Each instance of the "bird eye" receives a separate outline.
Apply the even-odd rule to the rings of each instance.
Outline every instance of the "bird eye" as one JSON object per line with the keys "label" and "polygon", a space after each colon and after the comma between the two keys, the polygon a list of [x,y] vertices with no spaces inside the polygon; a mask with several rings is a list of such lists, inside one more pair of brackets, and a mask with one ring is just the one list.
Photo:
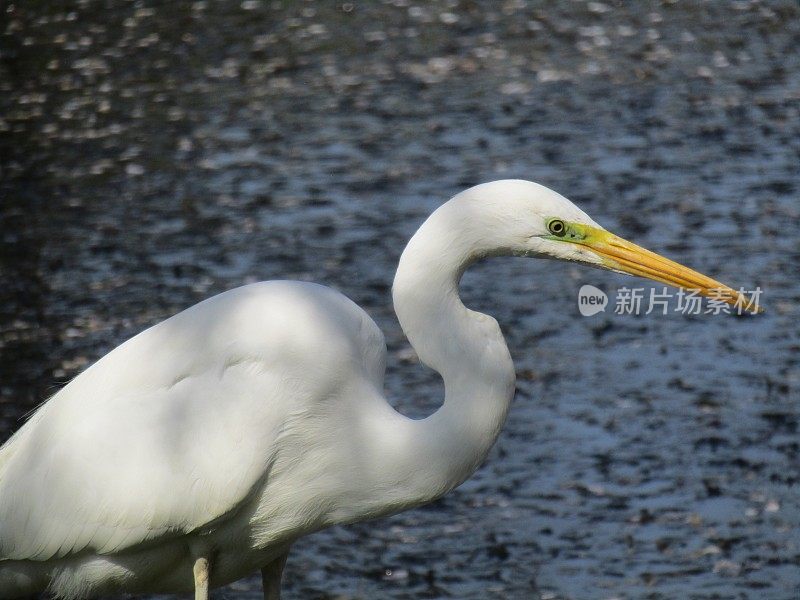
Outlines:
{"label": "bird eye", "polygon": [[548,230],[554,235],[560,237],[565,235],[566,229],[565,223],[559,219],[552,219],[548,224]]}

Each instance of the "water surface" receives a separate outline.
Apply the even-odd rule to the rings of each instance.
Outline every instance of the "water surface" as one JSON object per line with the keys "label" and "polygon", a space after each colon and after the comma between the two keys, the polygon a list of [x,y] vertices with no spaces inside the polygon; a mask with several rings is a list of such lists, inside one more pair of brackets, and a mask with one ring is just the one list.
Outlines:
{"label": "water surface", "polygon": [[[390,354],[386,389],[397,409],[417,417],[434,411],[443,393],[436,375],[416,364],[390,308],[389,286],[403,244],[430,211],[463,187],[499,177],[531,178],[564,193],[611,230],[735,286],[762,287],[769,313],[755,319],[705,315],[578,315],[576,292],[586,282],[612,292],[641,282],[608,273],[522,259],[497,259],[478,265],[466,275],[461,291],[468,305],[492,314],[502,325],[517,366],[518,392],[506,427],[485,465],[464,486],[429,506],[376,522],[325,531],[298,542],[286,570],[288,598],[652,598],[796,598],[800,593],[800,347],[798,299],[800,147],[800,10],[795,2],[642,3],[471,1],[352,3],[260,2],[83,2],[68,7],[42,2],[6,3],[0,25],[0,277],[0,430],[3,440],[21,424],[24,415],[89,364],[132,334],[214,293],[261,278],[295,278],[331,284],[365,307],[385,331]],[[254,577],[217,592],[224,599],[260,599],[260,582]]]}

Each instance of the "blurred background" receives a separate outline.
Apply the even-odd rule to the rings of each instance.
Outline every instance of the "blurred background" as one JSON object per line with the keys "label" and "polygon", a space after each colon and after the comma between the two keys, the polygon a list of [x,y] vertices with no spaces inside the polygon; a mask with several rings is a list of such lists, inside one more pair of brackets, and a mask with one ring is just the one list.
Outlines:
{"label": "blurred background", "polygon": [[[800,593],[800,357],[798,266],[800,248],[800,9],[795,1],[554,2],[466,0],[357,2],[84,0],[71,2],[21,1],[0,4],[0,440],[20,427],[23,416],[98,357],[138,331],[214,293],[255,280],[290,277],[329,284],[361,304],[385,331],[390,354],[386,388],[396,408],[415,417],[431,413],[443,395],[437,376],[418,365],[392,313],[389,286],[404,243],[432,209],[463,188],[486,180],[515,177],[536,180],[569,197],[610,230],[733,285],[763,289],[764,316],[656,314],[579,316],[576,291],[587,282],[612,294],[620,285],[651,287],[623,276],[541,261],[498,258],[472,268],[461,286],[466,303],[499,319],[518,368],[518,392],[506,428],[485,465],[461,488],[429,506],[380,521],[325,531],[297,543],[285,575],[287,598],[501,598],[550,600],[588,598],[797,598]],[[217,598],[260,599],[260,581],[253,577],[217,592]]]}

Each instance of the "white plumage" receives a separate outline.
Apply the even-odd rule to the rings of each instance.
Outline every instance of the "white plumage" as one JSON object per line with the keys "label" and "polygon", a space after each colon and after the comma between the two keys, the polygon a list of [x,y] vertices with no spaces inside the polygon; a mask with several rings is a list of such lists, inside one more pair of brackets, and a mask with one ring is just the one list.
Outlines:
{"label": "white plumage", "polygon": [[590,218],[560,195],[528,181],[500,181],[469,189],[435,211],[404,251],[394,285],[394,303],[400,322],[422,361],[442,374],[447,392],[443,406],[429,418],[413,421],[394,411],[382,393],[386,351],[382,333],[364,311],[336,291],[315,284],[285,281],[263,282],[228,291],[198,304],[128,340],[88,368],[38,410],[0,450],[0,597],[9,598],[46,590],[68,599],[114,592],[194,592],[204,599],[210,586],[224,585],[262,568],[266,598],[277,598],[282,564],[293,539],[326,526],[389,514],[429,501],[458,485],[480,464],[500,431],[514,390],[514,368],[496,321],[464,307],[458,296],[458,281],[470,262],[488,255],[507,254],[558,258],[627,271],[604,261],[590,246],[559,239],[548,229],[551,218],[604,233]]}
{"label": "white plumage", "polygon": [[[349,411],[379,403],[385,355],[382,333],[360,308],[333,290],[310,283],[275,281],[249,285],[215,296],[139,334],[99,360],[45,404],[3,448],[0,487],[0,554],[4,559],[42,561],[39,566],[84,553],[123,557],[144,542],[179,540],[178,545],[238,545],[242,536],[253,546],[293,537],[298,529],[323,527],[332,500],[329,469],[338,462],[352,463],[355,457],[331,456],[331,449],[357,451],[329,443],[342,432],[329,430]],[[168,569],[169,583],[165,589],[184,590],[193,586],[191,565],[173,582],[180,569]],[[256,513],[255,500],[266,518],[231,529],[229,520],[238,511]],[[61,560],[67,570],[80,569],[86,558]],[[279,481],[286,482],[267,499],[258,497]],[[90,590],[69,586],[65,595],[80,595]],[[0,582],[10,565],[0,563]],[[94,569],[101,562],[95,558],[87,563]],[[262,566],[255,563],[244,574]]]}

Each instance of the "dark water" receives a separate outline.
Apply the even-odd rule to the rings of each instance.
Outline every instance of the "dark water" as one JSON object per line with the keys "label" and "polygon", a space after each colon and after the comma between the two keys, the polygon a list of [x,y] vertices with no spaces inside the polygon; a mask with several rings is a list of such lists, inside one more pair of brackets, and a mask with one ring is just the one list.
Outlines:
{"label": "dark water", "polygon": [[[534,2],[459,0],[436,2],[96,2],[51,3],[28,0],[0,5],[0,274],[0,429],[3,439],[20,425],[22,416],[88,364],[135,332],[211,294],[253,280],[289,277],[329,283],[363,305],[385,330],[391,354],[387,388],[397,408],[417,416],[433,411],[442,392],[436,376],[416,365],[390,308],[389,287],[404,242],[434,206],[468,185],[504,177],[532,178],[565,194],[615,232],[738,287],[761,287],[769,313],[754,319],[707,315],[578,315],[576,292],[586,282],[611,292],[634,279],[552,263],[500,258],[475,267],[463,281],[467,304],[495,315],[503,326],[519,372],[518,392],[508,424],[485,466],[461,488],[430,506],[385,520],[327,531],[298,542],[286,571],[288,598],[750,598],[787,599],[800,597],[800,359],[798,264],[800,260],[800,11],[796,2]],[[216,592],[219,598],[258,598],[260,583],[254,578]]]}

